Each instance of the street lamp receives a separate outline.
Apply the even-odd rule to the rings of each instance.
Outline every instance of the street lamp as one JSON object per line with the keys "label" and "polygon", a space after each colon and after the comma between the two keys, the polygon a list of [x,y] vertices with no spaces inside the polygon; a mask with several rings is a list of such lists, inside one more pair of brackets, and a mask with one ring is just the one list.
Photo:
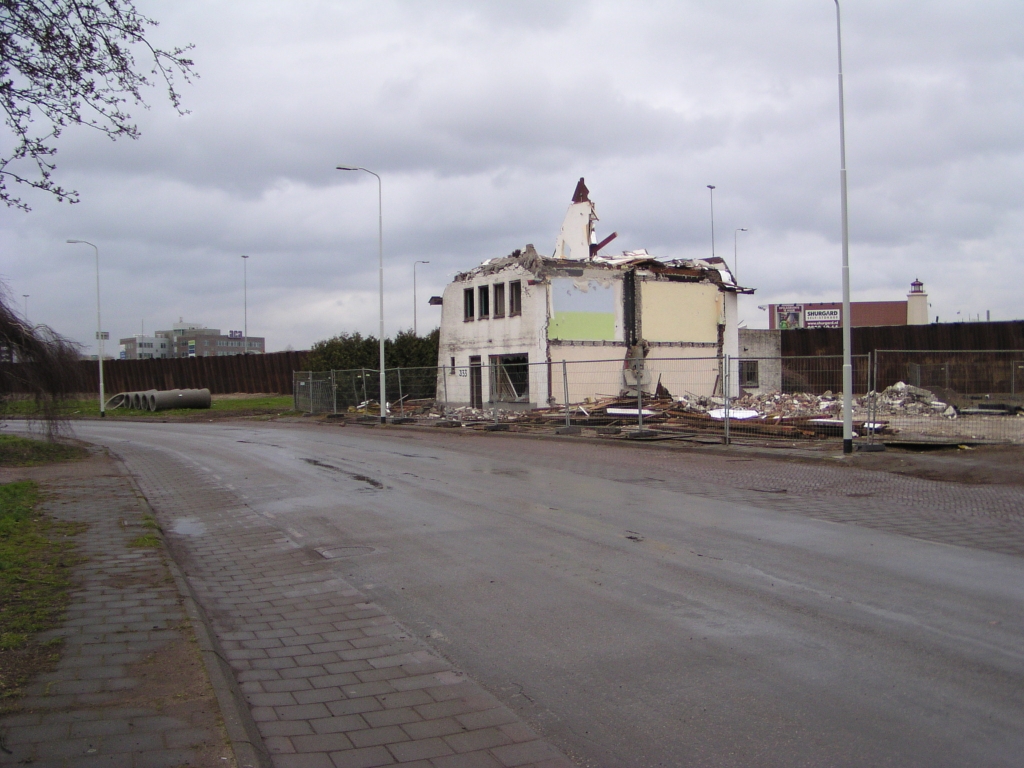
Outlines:
{"label": "street lamp", "polygon": [[738,268],[737,245],[737,239],[739,230],[740,231],[748,232],[747,228],[737,228],[734,232],[734,265],[733,274],[734,280],[738,280]]}
{"label": "street lamp", "polygon": [[247,337],[247,261],[249,256],[244,254],[240,256],[243,260],[243,354],[248,354]]}
{"label": "street lamp", "polygon": [[713,192],[716,187],[710,184],[706,186],[710,191],[711,215],[711,231],[712,253],[712,258],[714,258],[715,254],[714,220],[713,211]]}
{"label": "street lamp", "polygon": [[845,143],[844,102],[841,45],[840,5],[838,0],[834,0],[836,8],[838,67],[839,113],[841,167],[840,172],[842,219],[842,292],[843,384],[843,454],[853,453],[852,398],[852,389],[853,383],[850,314],[850,303],[847,183]]}
{"label": "street lamp", "polygon": [[103,334],[101,324],[100,283],[99,260],[98,248],[90,242],[76,239],[69,239],[65,242],[69,244],[85,244],[90,246],[94,249],[96,264],[96,288],[97,310],[97,326],[99,389],[99,402],[100,416],[105,418],[105,404],[103,370]]}
{"label": "street lamp", "polygon": [[414,336],[418,337],[417,322],[417,312],[416,289],[416,265],[420,263],[429,264],[430,261],[419,260],[414,262],[413,271],[413,287],[414,309]]}
{"label": "street lamp", "polygon": [[337,166],[336,170],[349,171],[362,171],[372,175],[378,180],[378,240],[379,262],[379,385],[380,419],[382,424],[386,424],[386,413],[387,409],[386,400],[384,324],[384,282],[382,236],[382,204],[381,179],[378,174],[363,167]]}

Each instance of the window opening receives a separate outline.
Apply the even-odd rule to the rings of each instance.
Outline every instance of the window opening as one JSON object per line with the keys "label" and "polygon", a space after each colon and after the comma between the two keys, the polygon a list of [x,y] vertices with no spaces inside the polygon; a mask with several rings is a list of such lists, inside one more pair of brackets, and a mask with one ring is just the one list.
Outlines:
{"label": "window opening", "polygon": [[521,300],[521,281],[518,280],[509,282],[509,316],[515,316],[520,315],[522,311]]}
{"label": "window opening", "polygon": [[520,403],[529,402],[529,367],[527,354],[490,355],[490,389],[492,402],[515,402]]}
{"label": "window opening", "polygon": [[493,318],[501,318],[505,316],[505,287],[504,283],[496,283],[493,288],[493,297],[494,301],[493,314]]}
{"label": "window opening", "polygon": [[489,304],[489,285],[478,286],[478,298],[479,318],[483,319],[489,317],[490,313]]}
{"label": "window opening", "polygon": [[472,288],[468,288],[464,290],[464,321],[469,321],[474,320],[475,316],[474,303],[474,292]]}
{"label": "window opening", "polygon": [[740,387],[751,388],[759,388],[759,373],[757,360],[739,360],[739,369]]}

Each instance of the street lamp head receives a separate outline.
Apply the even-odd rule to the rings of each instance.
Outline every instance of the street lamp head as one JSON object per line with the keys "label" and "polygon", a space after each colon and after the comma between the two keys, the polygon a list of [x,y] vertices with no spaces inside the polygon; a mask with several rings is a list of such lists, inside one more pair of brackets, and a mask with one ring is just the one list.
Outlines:
{"label": "street lamp head", "polygon": [[242,257],[240,258],[247,259],[249,258],[249,256],[244,254],[240,256]]}
{"label": "street lamp head", "polygon": [[710,185],[710,184],[706,187],[712,190],[716,188],[715,185]]}
{"label": "street lamp head", "polygon": [[68,239],[66,242],[69,244],[78,244],[83,242],[83,241],[75,239]]}
{"label": "street lamp head", "polygon": [[740,228],[736,231],[743,231],[745,232],[749,230],[746,228]]}
{"label": "street lamp head", "polygon": [[348,171],[353,171],[360,170],[362,169],[357,167],[341,166],[337,166],[336,168],[337,170]]}

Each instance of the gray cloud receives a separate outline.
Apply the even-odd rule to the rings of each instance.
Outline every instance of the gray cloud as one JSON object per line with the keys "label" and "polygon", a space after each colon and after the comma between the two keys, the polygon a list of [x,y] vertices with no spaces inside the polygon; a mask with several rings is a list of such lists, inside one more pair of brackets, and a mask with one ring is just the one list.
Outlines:
{"label": "gray cloud", "polygon": [[[229,329],[241,323],[241,253],[250,254],[250,332],[267,336],[270,348],[300,347],[343,330],[376,331],[376,187],[371,176],[334,171],[337,163],[365,164],[383,175],[388,332],[412,325],[411,262],[429,258],[419,275],[421,328],[438,317],[424,302],[456,272],[530,242],[549,252],[577,177],[586,175],[605,233],[618,230],[616,245],[668,256],[702,256],[711,252],[707,183],[716,183],[716,250],[731,260],[734,228],[748,227],[738,240],[741,279],[759,290],[741,311],[748,324],[764,324],[757,303],[835,298],[839,290],[838,134],[834,14],[831,2],[517,2],[217,2],[151,0],[142,10],[161,20],[160,43],[194,40],[200,79],[184,93],[191,114],[181,119],[153,93],[153,109],[140,113],[141,141],[112,143],[84,130],[66,132],[58,157],[60,182],[81,190],[83,203],[69,207],[35,196],[33,213],[0,212],[3,274],[15,295],[30,293],[30,316],[88,344],[94,322],[91,250],[63,244],[68,237],[89,238],[101,246],[106,324],[115,337],[165,325],[181,316]],[[846,2],[843,16],[854,297],[898,299],[916,276],[927,282],[934,313],[953,320],[956,312],[1018,316],[1022,215],[1024,16],[1016,2],[949,2]]]}

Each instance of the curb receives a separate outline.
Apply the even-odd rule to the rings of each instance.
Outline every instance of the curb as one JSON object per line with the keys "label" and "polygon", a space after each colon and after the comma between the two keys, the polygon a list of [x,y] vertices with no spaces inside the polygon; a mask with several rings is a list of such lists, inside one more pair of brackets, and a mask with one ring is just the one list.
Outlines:
{"label": "curb", "polygon": [[[273,768],[272,761],[259,733],[255,722],[234,677],[233,671],[226,661],[211,629],[208,618],[197,600],[191,587],[174,558],[162,529],[158,529],[164,550],[167,555],[167,564],[183,601],[184,608],[190,620],[205,667],[220,708],[228,738],[235,756],[238,768]],[[108,454],[117,461],[134,490],[138,502],[145,512],[156,518],[155,512],[144,495],[134,476],[129,472],[121,457],[108,449]]]}

